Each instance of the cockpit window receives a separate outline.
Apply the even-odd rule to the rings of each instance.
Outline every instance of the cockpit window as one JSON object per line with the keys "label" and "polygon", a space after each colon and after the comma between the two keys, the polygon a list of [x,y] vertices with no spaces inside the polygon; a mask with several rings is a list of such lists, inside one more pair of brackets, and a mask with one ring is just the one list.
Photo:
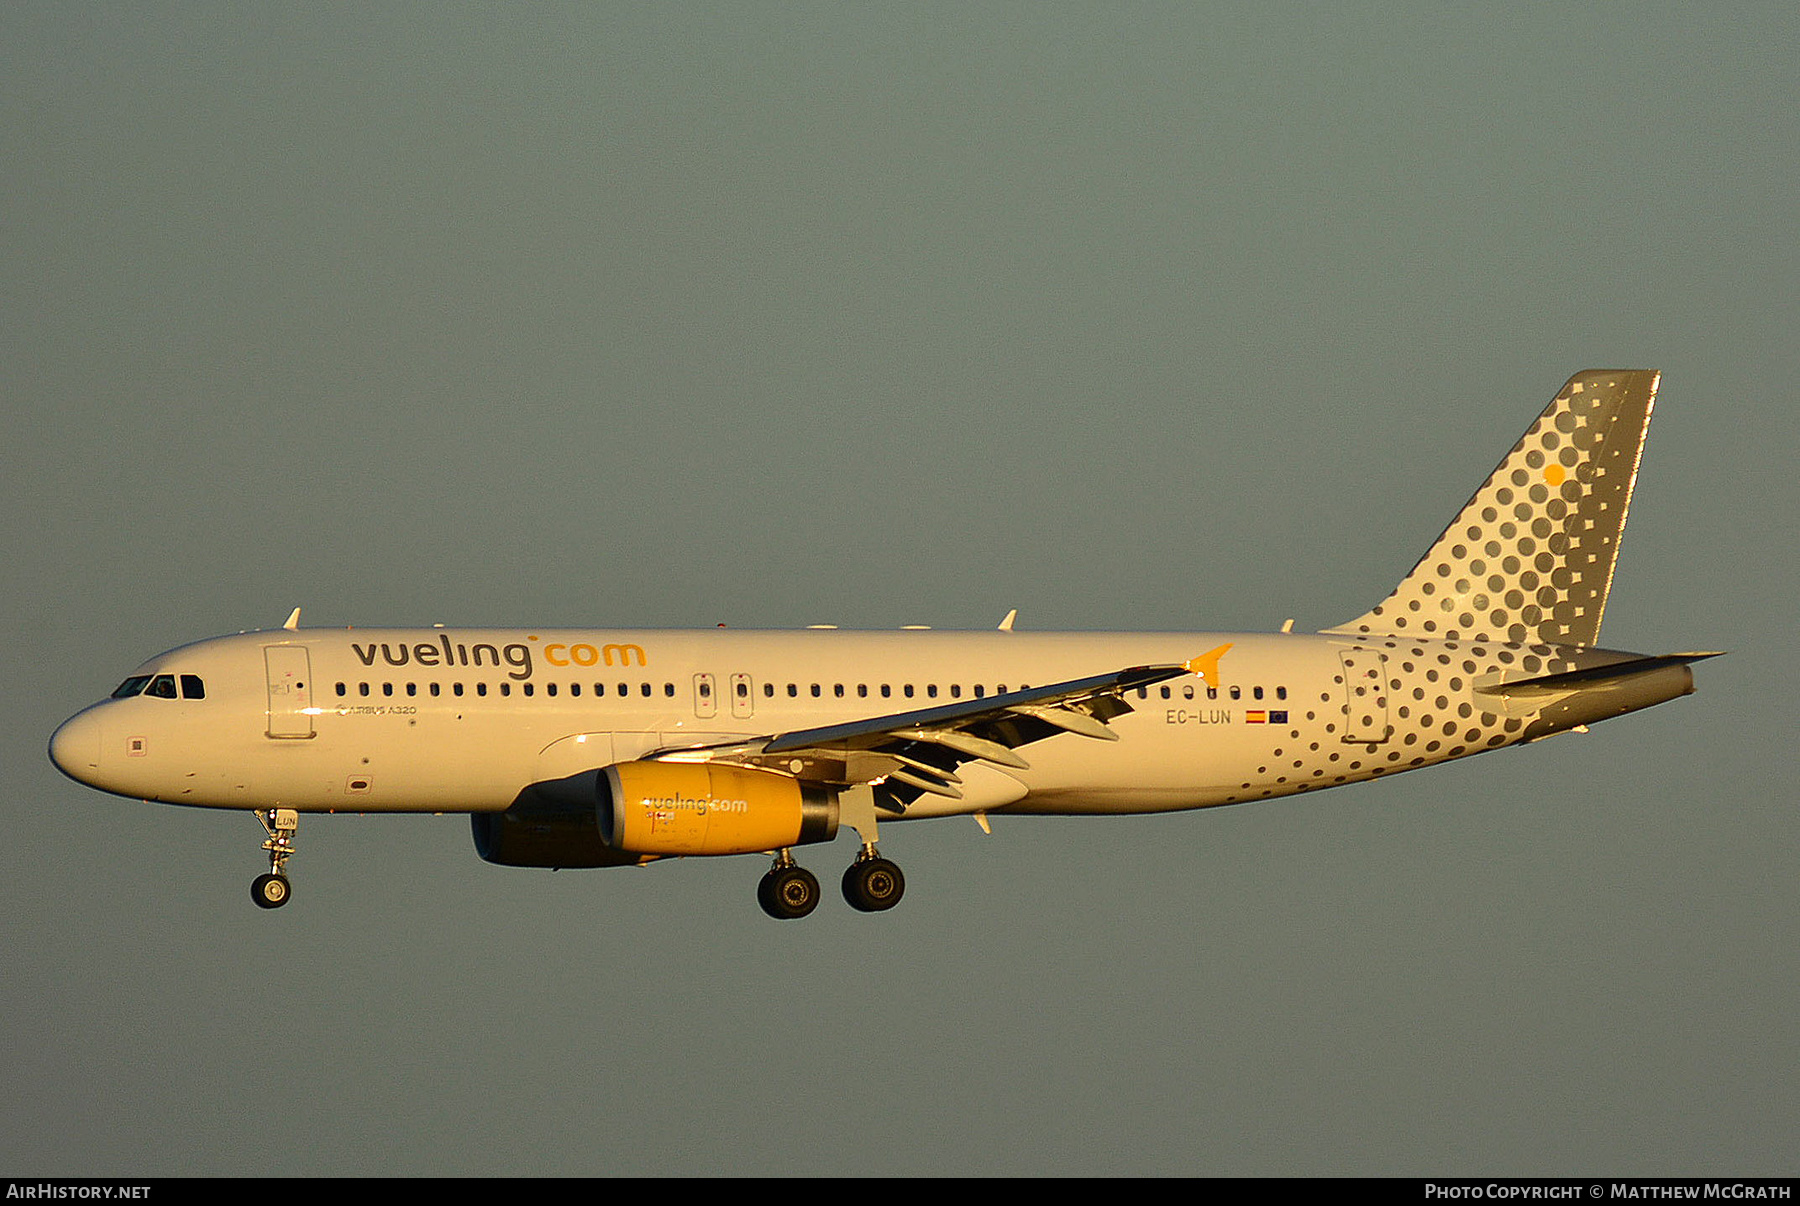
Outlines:
{"label": "cockpit window", "polygon": [[150,676],[132,676],[126,680],[113,692],[111,697],[116,699],[131,697],[140,694],[151,680]]}
{"label": "cockpit window", "polygon": [[152,697],[172,699],[177,697],[175,676],[171,674],[163,674],[153,677],[145,694]]}
{"label": "cockpit window", "polygon": [[180,676],[181,691],[183,699],[205,699],[205,692],[203,681],[198,675],[184,674]]}

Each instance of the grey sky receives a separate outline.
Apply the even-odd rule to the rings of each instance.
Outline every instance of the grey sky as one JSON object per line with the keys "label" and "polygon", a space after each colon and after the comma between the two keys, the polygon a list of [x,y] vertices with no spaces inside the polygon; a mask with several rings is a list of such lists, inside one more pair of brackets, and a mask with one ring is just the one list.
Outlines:
{"label": "grey sky", "polygon": [[[4,799],[0,1173],[1793,1173],[1797,1107],[1792,695],[1795,631],[1800,22],[1789,5],[1202,7],[1198,5],[134,6],[12,3],[0,8],[0,350]],[[307,623],[992,627],[1013,606],[1024,628],[1320,628],[1364,611],[1398,579],[1571,372],[1649,366],[1665,372],[1604,638],[1646,652],[1724,647],[1691,699],[1557,740],[1371,786],[1216,812],[1121,820],[939,821],[883,833],[910,886],[900,910],[871,919],[830,902],[804,924],[775,925],[753,906],[753,858],[554,876],[481,864],[462,818],[310,818],[301,825],[292,907],[263,915],[245,897],[262,835],[248,816],[134,805],[64,781],[43,756],[53,726],[162,648],[303,613]],[[850,853],[841,841],[802,860],[830,879]]]}

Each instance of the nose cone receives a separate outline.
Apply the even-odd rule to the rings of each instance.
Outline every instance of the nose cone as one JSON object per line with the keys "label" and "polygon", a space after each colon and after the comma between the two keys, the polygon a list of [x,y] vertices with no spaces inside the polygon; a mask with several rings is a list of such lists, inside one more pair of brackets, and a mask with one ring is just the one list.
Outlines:
{"label": "nose cone", "polygon": [[72,717],[57,729],[51,738],[49,752],[51,760],[66,776],[88,785],[94,785],[100,770],[101,744],[101,722],[96,709],[88,709]]}

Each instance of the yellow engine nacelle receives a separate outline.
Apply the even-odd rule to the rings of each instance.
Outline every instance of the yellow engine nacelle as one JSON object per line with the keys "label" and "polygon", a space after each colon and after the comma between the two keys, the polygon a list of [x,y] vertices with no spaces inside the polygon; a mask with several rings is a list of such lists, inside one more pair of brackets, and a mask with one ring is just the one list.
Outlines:
{"label": "yellow engine nacelle", "polygon": [[598,803],[598,817],[604,841],[616,850],[659,855],[724,855],[757,852],[831,840],[838,830],[837,794],[775,773],[722,765],[649,762],[618,763],[605,769],[604,797]]}

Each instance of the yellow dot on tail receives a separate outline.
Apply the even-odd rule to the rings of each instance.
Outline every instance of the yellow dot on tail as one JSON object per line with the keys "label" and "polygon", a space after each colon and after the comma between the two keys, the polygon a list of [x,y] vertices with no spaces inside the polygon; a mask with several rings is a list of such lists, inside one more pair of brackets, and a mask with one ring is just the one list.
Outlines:
{"label": "yellow dot on tail", "polygon": [[1545,481],[1552,486],[1559,486],[1564,481],[1565,473],[1563,466],[1557,463],[1550,463],[1544,470]]}

